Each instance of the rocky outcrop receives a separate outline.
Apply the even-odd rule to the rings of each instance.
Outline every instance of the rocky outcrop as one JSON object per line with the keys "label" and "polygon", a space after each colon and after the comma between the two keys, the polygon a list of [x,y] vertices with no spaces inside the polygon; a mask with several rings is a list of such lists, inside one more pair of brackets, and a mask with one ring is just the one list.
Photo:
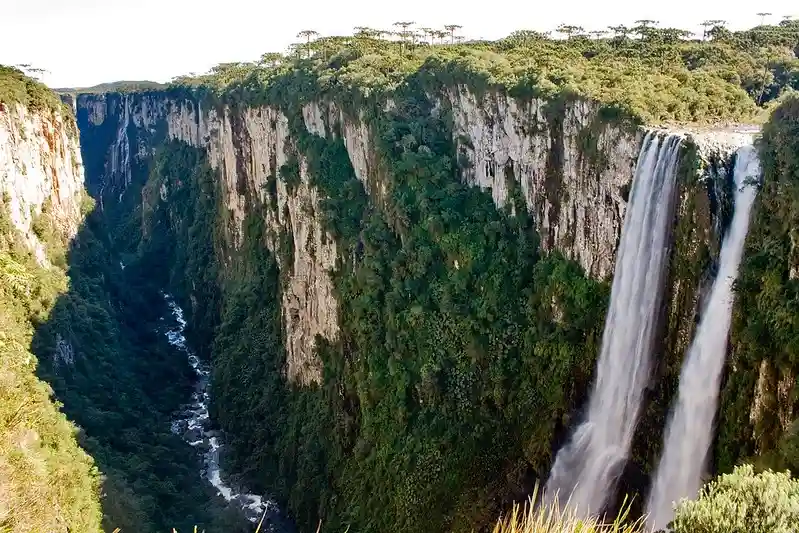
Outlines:
{"label": "rocky outcrop", "polygon": [[[225,209],[232,223],[228,233],[233,247],[241,244],[242,226],[249,210],[258,205],[264,214],[267,230],[267,246],[276,257],[285,281],[281,293],[281,299],[286,351],[286,372],[290,380],[307,385],[321,380],[321,363],[315,355],[317,335],[334,343],[338,335],[338,306],[334,297],[331,276],[337,257],[335,241],[321,226],[318,191],[310,185],[306,161],[299,155],[299,184],[290,184],[276,177],[295,152],[288,130],[288,120],[280,111],[269,107],[250,108],[239,111],[202,110],[200,105],[190,100],[178,100],[159,95],[143,94],[139,95],[81,95],[78,100],[79,119],[86,130],[115,132],[108,139],[106,154],[94,188],[101,192],[108,186],[121,195],[139,169],[145,167],[160,139],[176,139],[206,150],[212,167],[219,172]],[[280,253],[284,239],[290,239],[292,254]]]}
{"label": "rocky outcrop", "polygon": [[84,180],[80,149],[73,117],[54,112],[33,112],[20,105],[0,104],[0,191],[13,223],[22,234],[40,262],[45,263],[45,248],[37,235],[36,221],[44,213],[66,239],[72,238],[77,232],[81,217],[80,208]]}
{"label": "rocky outcrop", "polygon": [[453,136],[465,182],[490,190],[496,204],[501,207],[507,205],[514,188],[519,190],[538,228],[544,250],[558,250],[581,265],[588,275],[600,279],[612,278],[615,252],[620,237],[629,190],[640,145],[641,131],[602,120],[599,115],[599,106],[584,100],[569,101],[559,106],[543,100],[518,101],[504,94],[492,93],[480,99],[460,85],[447,94],[454,122]]}

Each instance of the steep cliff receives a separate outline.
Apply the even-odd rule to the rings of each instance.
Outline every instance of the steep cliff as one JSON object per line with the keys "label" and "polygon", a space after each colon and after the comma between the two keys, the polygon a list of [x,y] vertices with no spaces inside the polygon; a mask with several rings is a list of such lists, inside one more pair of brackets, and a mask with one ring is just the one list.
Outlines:
{"label": "steep cliff", "polygon": [[[269,234],[266,242],[288,280],[281,297],[287,352],[287,374],[302,383],[319,382],[321,367],[314,353],[316,335],[335,343],[339,324],[330,275],[338,258],[335,242],[320,220],[319,190],[309,181],[306,158],[298,152],[286,113],[274,107],[203,109],[198,101],[159,94],[123,95],[80,95],[77,102],[84,150],[94,155],[89,174],[100,194],[109,186],[121,196],[135,172],[143,172],[159,140],[176,139],[207,150],[210,165],[220,173],[224,206],[231,219],[229,242],[240,244],[244,218],[255,202],[262,207]],[[606,281],[612,273],[614,251],[618,240],[639,141],[636,128],[601,120],[599,106],[576,100],[558,105],[543,101],[521,102],[498,93],[478,100],[463,86],[443,94],[438,106],[452,115],[452,133],[465,183],[489,190],[498,208],[508,206],[513,190],[518,190],[540,233],[544,250],[557,250],[578,262],[590,276]],[[377,203],[389,186],[375,148],[374,129],[360,117],[351,117],[331,100],[306,103],[302,111],[306,133],[341,137],[356,177]],[[295,165],[299,179],[296,185],[277,178],[287,162]],[[279,252],[282,239],[291,239],[292,257],[283,258]]]}
{"label": "steep cliff", "polygon": [[200,522],[209,531],[243,531],[249,524],[232,507],[229,514],[212,489],[196,482],[201,465],[190,446],[169,430],[173,414],[191,394],[192,374],[162,334],[168,309],[158,290],[135,268],[124,270],[108,236],[108,226],[84,188],[84,176],[75,118],[52,91],[13,68],[0,66],[0,361],[0,530],[11,532],[76,531],[89,533],[119,529],[147,532],[172,528],[189,529]]}
{"label": "steep cliff", "polygon": [[20,104],[0,103],[0,191],[4,195],[6,206],[14,226],[23,234],[28,246],[34,251],[41,262],[45,262],[45,252],[41,237],[41,227],[37,228],[36,220],[44,216],[53,222],[61,235],[68,240],[76,235],[81,217],[80,208],[83,191],[83,168],[74,117],[58,113],[46,113],[31,111]]}
{"label": "steep cliff", "polygon": [[771,119],[765,124],[759,144],[763,166],[763,185],[755,205],[736,292],[728,366],[730,371],[723,389],[717,450],[719,462],[726,470],[743,457],[756,458],[765,466],[796,471],[799,461],[796,453],[799,430],[796,420],[799,409],[799,331],[796,308],[799,280],[796,275],[799,256],[797,252],[797,187],[799,172],[796,156],[799,145],[799,99],[792,97],[774,109]]}
{"label": "steep cliff", "polygon": [[59,337],[50,350],[38,351],[31,347],[36,328],[47,320],[59,295],[67,291],[65,271],[67,243],[76,235],[82,217],[83,173],[74,119],[47,89],[13,69],[0,66],[0,202],[0,529],[11,532],[80,530],[92,533],[100,531],[99,480],[94,462],[78,445],[78,430],[60,410],[50,387],[39,373],[44,366],[72,366],[74,352],[69,340]]}

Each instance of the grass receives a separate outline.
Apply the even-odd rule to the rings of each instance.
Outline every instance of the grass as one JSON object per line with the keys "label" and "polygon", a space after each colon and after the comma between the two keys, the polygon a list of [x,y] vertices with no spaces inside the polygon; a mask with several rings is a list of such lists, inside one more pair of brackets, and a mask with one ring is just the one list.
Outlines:
{"label": "grass", "polygon": [[556,501],[549,504],[535,505],[539,492],[537,487],[528,501],[525,505],[515,504],[508,515],[500,518],[494,528],[493,533],[644,533],[643,518],[630,523],[627,521],[631,503],[626,499],[617,517],[610,523],[603,522],[597,517],[584,518],[578,514],[577,510],[567,504],[562,507]]}

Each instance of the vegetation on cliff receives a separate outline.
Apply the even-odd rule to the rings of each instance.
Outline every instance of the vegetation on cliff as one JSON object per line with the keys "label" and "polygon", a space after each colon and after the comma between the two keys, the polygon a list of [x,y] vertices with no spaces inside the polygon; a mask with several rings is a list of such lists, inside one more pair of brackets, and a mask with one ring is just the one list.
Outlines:
{"label": "vegetation on cliff", "polygon": [[[577,265],[555,254],[541,257],[536,232],[520,198],[515,201],[516,214],[497,209],[488,194],[458,182],[451,134],[446,121],[434,115],[420,85],[395,96],[396,109],[380,118],[380,151],[392,172],[385,209],[377,209],[368,199],[353,170],[342,141],[309,135],[299,117],[292,138],[323,197],[323,219],[346,257],[335,278],[341,315],[341,343],[323,346],[324,382],[320,387],[300,388],[286,381],[280,309],[280,278],[275,257],[267,251],[263,209],[250,191],[244,190],[249,206],[239,249],[225,236],[229,226],[215,196],[213,175],[196,149],[173,142],[158,151],[144,194],[144,228],[137,269],[153,271],[166,260],[173,267],[160,275],[186,304],[195,333],[212,334],[213,409],[233,448],[232,467],[288,503],[293,516],[305,527],[313,527],[321,515],[331,531],[350,525],[361,532],[482,527],[493,522],[503,502],[523,495],[548,466],[551,445],[565,417],[587,386],[601,331],[608,286],[585,278]],[[167,191],[167,202],[160,201],[159,191]]]}
{"label": "vegetation on cliff", "polygon": [[29,111],[34,112],[49,111],[63,113],[67,116],[71,116],[71,112],[61,101],[59,97],[44,84],[33,79],[17,68],[0,64],[0,105],[20,104]]}
{"label": "vegetation on cliff", "polygon": [[[59,531],[67,525],[75,530],[96,533],[100,532],[99,479],[93,460],[77,445],[78,431],[59,410],[49,386],[37,376],[38,361],[30,346],[35,327],[47,319],[58,295],[66,290],[67,282],[63,271],[41,267],[23,243],[10,219],[6,198],[0,200],[0,532]],[[58,352],[53,352],[46,357],[55,357]]]}
{"label": "vegetation on cliff", "polygon": [[[303,388],[286,380],[280,264],[292,264],[291,235],[281,235],[274,255],[265,245],[271,233],[258,193],[236,186],[247,205],[240,246],[236,246],[218,179],[202,151],[174,141],[158,148],[151,165],[141,160],[121,201],[89,216],[68,254],[69,287],[63,270],[42,270],[10,248],[0,251],[0,273],[11,281],[0,297],[7,299],[14,343],[40,356],[38,377],[51,383],[69,418],[81,426],[80,443],[103,473],[105,526],[145,532],[200,523],[213,530],[226,522],[207,509],[215,496],[197,476],[199,458],[169,428],[171,413],[188,397],[191,376],[158,332],[163,303],[158,289],[173,290],[190,318],[187,334],[199,353],[213,361],[213,413],[230,443],[229,470],[240,472],[256,489],[275,494],[306,530],[323,520],[327,529],[371,532],[486,529],[511,502],[525,497],[546,473],[553,453],[591,381],[609,288],[557,253],[544,254],[524,201],[508,175],[511,203],[498,209],[487,193],[461,183],[448,105],[436,96],[460,83],[480,96],[491,90],[548,100],[547,117],[555,125],[565,100],[583,95],[602,103],[602,120],[627,122],[753,120],[765,104],[785,99],[763,131],[764,187],[741,278],[733,343],[736,368],[726,383],[718,451],[719,463],[726,470],[745,456],[770,451],[773,466],[797,468],[796,441],[782,419],[760,418],[751,429],[748,408],[764,360],[779,379],[796,379],[795,249],[797,103],[785,94],[799,85],[796,22],[732,33],[716,27],[707,42],[685,40],[676,30],[641,27],[633,39],[624,28],[611,38],[554,40],[533,32],[519,32],[501,41],[429,46],[408,40],[386,41],[365,30],[353,37],[319,39],[298,47],[291,57],[267,53],[258,64],[223,64],[199,79],[179,79],[167,92],[238,111],[247,106],[271,105],[289,117],[291,161],[265,184],[271,194],[278,179],[296,188],[302,162],[321,195],[321,218],[340,251],[334,279],[341,329],[337,343],[319,341],[323,383]],[[341,137],[315,137],[304,128],[301,105],[332,98],[351,116],[362,116],[376,136],[374,151],[386,180],[380,198],[369,197],[355,174]],[[71,427],[46,398],[47,388],[29,370],[12,378],[35,388],[48,437],[67,455],[77,492],[62,500],[87,532],[98,529],[97,476],[91,462],[74,444]],[[104,143],[115,133],[111,122],[83,136],[90,181],[104,172]],[[20,85],[12,68],[1,72],[0,102],[42,103],[36,83]],[[684,516],[717,517],[723,478]],[[17,408],[0,402],[0,422],[13,429]],[[788,405],[780,396],[779,386],[762,400]],[[0,445],[12,450],[13,434],[7,430]],[[748,474],[739,492],[752,495]],[[17,349],[12,363],[33,356]],[[796,490],[777,476],[779,490]]]}
{"label": "vegetation on cliff", "polygon": [[185,529],[196,523],[205,523],[209,531],[238,532],[243,525],[236,514],[225,515],[211,488],[199,480],[200,463],[193,450],[169,429],[173,413],[190,395],[193,377],[182,358],[168,344],[160,330],[159,317],[166,312],[164,302],[145,274],[121,270],[112,256],[101,217],[86,210],[88,218],[68,250],[46,218],[36,222],[44,231],[52,267],[39,266],[30,252],[17,241],[3,204],[0,222],[0,393],[0,531],[59,531],[65,528],[88,533],[104,530],[155,532],[178,526]]}
{"label": "vegetation on cliff", "polygon": [[[760,148],[763,171],[763,182],[755,208],[736,291],[736,303],[733,318],[731,371],[723,392],[718,453],[722,466],[728,470],[739,459],[769,452],[765,459],[766,465],[799,472],[799,425],[795,421],[799,408],[799,261],[799,154],[799,98],[793,96],[777,107],[763,128]],[[758,408],[750,412],[752,404]]]}
{"label": "vegetation on cliff", "polygon": [[[195,523],[205,523],[208,531],[233,532],[246,530],[248,525],[236,512],[226,514],[223,502],[199,476],[202,465],[193,448],[169,430],[174,412],[190,398],[194,376],[182,355],[171,347],[164,336],[161,317],[168,313],[158,285],[149,281],[149,273],[122,268],[117,250],[108,237],[108,222],[86,196],[81,207],[82,224],[77,235],[69,242],[52,214],[52,201],[47,199],[33,219],[32,229],[45,248],[47,261],[40,265],[12,222],[10,197],[0,198],[0,531],[6,533],[71,531],[90,533],[115,530],[145,532],[165,531],[173,527],[188,529]],[[36,92],[44,87],[13,69],[7,71],[15,89],[25,90],[26,100],[2,100],[28,105],[41,95],[40,105],[61,103],[54,94]],[[47,115],[47,107],[27,107],[28,113]],[[44,144],[53,141],[44,137],[33,140]]]}
{"label": "vegetation on cliff", "polygon": [[[285,379],[285,351],[279,304],[282,289],[277,259],[291,265],[291,236],[282,236],[277,258],[267,250],[268,231],[259,195],[239,185],[247,211],[240,248],[233,245],[232,227],[204,155],[187,146],[171,142],[158,151],[146,183],[143,175],[126,194],[118,214],[107,214],[126,235],[134,236],[143,216],[145,237],[127,251],[139,270],[157,273],[151,281],[171,286],[188,311],[195,333],[189,337],[213,361],[213,410],[231,445],[230,465],[261,489],[276,494],[303,527],[314,527],[320,518],[332,529],[351,527],[361,532],[486,528],[509,502],[525,495],[548,468],[552,453],[589,384],[601,331],[608,286],[585,278],[578,266],[555,254],[541,254],[537,235],[517,190],[508,209],[497,209],[487,194],[460,183],[447,102],[437,96],[459,83],[479,95],[490,90],[507,91],[520,98],[541,97],[550,101],[550,120],[556,120],[562,101],[582,94],[603,103],[602,119],[629,122],[752,120],[759,108],[796,86],[796,27],[788,24],[731,34],[718,30],[708,42],[685,41],[658,29],[636,38],[552,40],[522,32],[500,42],[437,46],[382,41],[370,35],[311,41],[293,57],[266,55],[260,64],[222,65],[203,78],[178,80],[167,92],[209,105],[227,105],[232,115],[249,106],[270,105],[289,117],[292,160],[264,186],[271,194],[278,178],[290,189],[297,185],[301,160],[322,196],[321,214],[341,253],[335,279],[341,330],[339,343],[321,345],[324,381],[319,387],[298,387]],[[369,198],[356,178],[342,139],[309,135],[300,114],[304,103],[332,98],[349,116],[361,116],[375,134],[375,152],[386,183],[380,199]],[[138,208],[138,187],[144,187],[144,205]]]}
{"label": "vegetation on cliff", "polygon": [[568,39],[554,39],[534,31],[519,31],[502,40],[433,45],[410,39],[410,33],[395,41],[380,38],[383,32],[361,28],[354,36],[321,38],[294,46],[289,55],[267,53],[256,63],[230,63],[219,65],[205,76],[176,78],[175,87],[198,86],[228,94],[228,100],[251,101],[265,91],[274,90],[287,78],[304,82],[293,90],[343,94],[358,101],[389,95],[416,72],[427,72],[443,84],[468,83],[471,90],[501,89],[521,97],[585,96],[603,103],[614,113],[621,113],[649,123],[669,121],[692,122],[747,121],[757,118],[758,108],[779,97],[783,92],[799,88],[799,20],[786,20],[775,26],[761,26],[733,33],[720,26],[709,29],[707,41],[692,40],[689,33],[673,28],[658,28],[645,24],[630,28],[617,26],[612,37],[593,38],[571,31]]}

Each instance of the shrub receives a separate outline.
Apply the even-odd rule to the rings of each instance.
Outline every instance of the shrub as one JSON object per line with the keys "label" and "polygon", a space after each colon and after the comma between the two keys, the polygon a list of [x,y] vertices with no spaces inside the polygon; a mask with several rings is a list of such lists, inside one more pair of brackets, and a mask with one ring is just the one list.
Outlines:
{"label": "shrub", "polygon": [[791,479],[790,474],[767,471],[755,475],[752,465],[744,465],[736,468],[733,473],[724,475],[704,487],[696,501],[683,501],[677,507],[675,519],[671,525],[674,533],[796,533],[799,529],[799,480]]}

